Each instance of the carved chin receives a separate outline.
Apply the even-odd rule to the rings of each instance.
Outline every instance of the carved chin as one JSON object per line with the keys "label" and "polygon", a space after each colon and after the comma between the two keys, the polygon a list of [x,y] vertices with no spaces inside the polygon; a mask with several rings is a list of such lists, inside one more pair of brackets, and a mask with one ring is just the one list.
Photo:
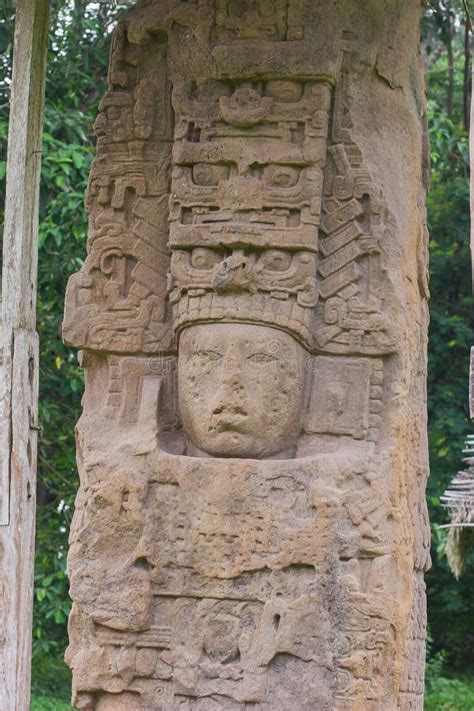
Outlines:
{"label": "carved chin", "polygon": [[233,429],[227,429],[223,431],[215,432],[207,437],[205,442],[203,442],[201,448],[213,456],[230,458],[228,457],[241,458],[258,457],[261,453],[262,448],[252,435]]}

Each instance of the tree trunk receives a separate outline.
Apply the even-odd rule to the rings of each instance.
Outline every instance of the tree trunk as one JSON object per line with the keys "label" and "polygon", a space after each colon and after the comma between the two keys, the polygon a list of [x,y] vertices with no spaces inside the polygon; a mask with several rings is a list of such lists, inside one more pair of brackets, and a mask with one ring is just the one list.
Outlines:
{"label": "tree trunk", "polygon": [[465,19],[464,42],[464,57],[463,80],[463,122],[465,131],[469,133],[470,123],[470,113],[471,109],[470,104],[471,80],[471,60],[470,37],[470,19],[468,14],[466,13]]}
{"label": "tree trunk", "polygon": [[423,708],[425,601],[423,572],[429,564],[429,531],[424,493],[427,473],[426,391],[427,241],[424,205],[427,157],[423,80],[417,71],[419,0],[370,1],[363,13],[356,1],[278,0],[242,3],[200,1],[183,3],[155,1],[127,11],[113,36],[108,90],[96,123],[98,142],[88,193],[90,228],[87,262],[69,282],[64,323],[65,340],[81,349],[86,378],[83,415],[78,425],[78,460],[81,482],[71,534],[69,565],[73,603],[67,659],[72,668],[74,705],[89,711],[181,709],[321,709],[361,711]]}
{"label": "tree trunk", "polygon": [[449,119],[453,120],[453,111],[454,89],[454,60],[451,29],[448,29],[449,34],[446,43],[448,70],[448,77],[447,100],[447,114]]}

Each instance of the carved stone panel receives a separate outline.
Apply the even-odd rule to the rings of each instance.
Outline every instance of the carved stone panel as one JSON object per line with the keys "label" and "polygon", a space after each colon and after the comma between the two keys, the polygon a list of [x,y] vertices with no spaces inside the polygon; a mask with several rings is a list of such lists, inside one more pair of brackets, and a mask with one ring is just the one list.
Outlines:
{"label": "carved stone panel", "polygon": [[376,359],[360,359],[344,357],[337,359],[332,359],[325,356],[320,356],[315,358],[312,364],[313,370],[313,382],[305,427],[306,433],[324,433],[336,435],[349,435],[355,439],[376,438],[380,422],[379,414],[382,408],[383,382],[383,361]]}
{"label": "carved stone panel", "polygon": [[418,2],[395,0],[362,16],[352,0],[325,3],[306,0],[143,0],[124,14],[114,34],[107,92],[96,123],[97,149],[86,199],[90,220],[87,260],[68,285],[64,338],[79,349],[86,375],[83,415],[78,425],[78,459],[81,482],[71,534],[69,564],[73,604],[67,660],[73,671],[74,705],[88,711],[252,708],[281,711],[293,708],[344,711],[422,709],[425,604],[422,571],[428,566],[428,527],[423,492],[427,471],[424,379],[426,322],[423,190],[421,168],[423,102],[416,65]]}

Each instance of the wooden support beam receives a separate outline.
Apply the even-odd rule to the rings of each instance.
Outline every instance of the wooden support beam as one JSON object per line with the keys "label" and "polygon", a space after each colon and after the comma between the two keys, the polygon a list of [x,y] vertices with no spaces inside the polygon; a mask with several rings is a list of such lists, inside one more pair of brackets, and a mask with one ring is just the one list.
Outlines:
{"label": "wooden support beam", "polygon": [[0,384],[1,505],[0,510],[0,711],[28,711],[30,700],[31,650],[34,554],[37,429],[38,351],[35,314],[36,306],[38,211],[41,145],[49,4],[49,0],[17,0],[7,166],[7,179],[3,249],[2,293],[3,361]]}

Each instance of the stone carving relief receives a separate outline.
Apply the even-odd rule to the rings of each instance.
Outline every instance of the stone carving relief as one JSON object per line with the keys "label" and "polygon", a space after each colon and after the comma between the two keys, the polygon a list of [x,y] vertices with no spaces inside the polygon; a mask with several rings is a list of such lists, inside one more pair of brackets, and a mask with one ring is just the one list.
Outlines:
{"label": "stone carving relief", "polygon": [[110,76],[111,86],[101,103],[95,126],[97,137],[97,153],[90,176],[87,205],[90,217],[87,258],[83,269],[71,279],[67,295],[64,328],[65,337],[76,346],[106,351],[154,353],[171,347],[172,337],[166,302],[166,276],[169,268],[168,235],[168,204],[171,143],[173,135],[173,117],[169,82],[166,72],[156,72],[156,64],[166,65],[166,42],[153,42],[145,56],[127,44],[123,28],[120,24],[113,43]]}
{"label": "stone carving relief", "polygon": [[[397,275],[400,214],[391,194],[367,166],[367,140],[353,119],[354,87],[373,61],[370,48],[361,58],[345,0],[339,2],[337,35],[321,5],[299,0],[143,0],[125,14],[114,33],[107,91],[96,122],[97,150],[86,203],[90,218],[87,259],[69,283],[64,324],[65,340],[79,349],[86,375],[84,411],[78,426],[78,460],[81,482],[72,529],[69,563],[73,604],[67,660],[73,670],[74,705],[88,711],[182,709],[333,709],[337,710],[422,709],[422,672],[418,663],[424,623],[422,570],[426,565],[426,520],[419,524],[425,472],[418,467],[418,435],[408,434],[410,415],[401,395],[409,386],[401,281]],[[402,462],[397,438],[403,429],[412,453]],[[424,404],[417,390],[418,414]],[[398,416],[407,428],[393,426]]]}

